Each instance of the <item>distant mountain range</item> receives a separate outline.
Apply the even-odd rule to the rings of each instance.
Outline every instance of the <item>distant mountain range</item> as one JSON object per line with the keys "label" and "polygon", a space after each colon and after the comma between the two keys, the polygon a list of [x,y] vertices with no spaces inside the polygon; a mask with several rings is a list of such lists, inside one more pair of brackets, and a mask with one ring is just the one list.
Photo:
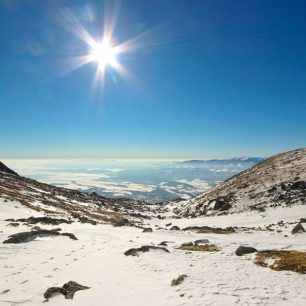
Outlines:
{"label": "distant mountain range", "polygon": [[258,157],[233,157],[235,158],[227,159],[220,159],[200,160],[187,160],[180,163],[191,165],[203,165],[208,164],[206,165],[217,164],[228,164],[235,163],[252,164],[256,164],[264,160],[264,158]]}

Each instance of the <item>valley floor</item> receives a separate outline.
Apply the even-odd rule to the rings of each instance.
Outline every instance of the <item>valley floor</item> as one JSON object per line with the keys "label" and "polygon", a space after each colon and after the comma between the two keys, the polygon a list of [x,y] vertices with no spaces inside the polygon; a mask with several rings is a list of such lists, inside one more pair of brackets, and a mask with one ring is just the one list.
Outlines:
{"label": "valley floor", "polygon": [[[153,229],[152,233],[143,233],[142,229],[131,227],[113,227],[109,225],[95,225],[75,223],[56,226],[67,232],[74,233],[78,240],[72,240],[67,237],[41,238],[27,243],[13,244],[0,244],[0,305],[41,305],[44,300],[43,295],[47,288],[54,286],[60,286],[71,280],[91,288],[76,292],[73,300],[67,300],[61,295],[51,298],[46,305],[80,305],[84,306],[155,305],[161,306],[184,305],[306,305],[306,275],[288,271],[276,271],[254,265],[254,254],[245,255],[240,257],[233,254],[239,245],[250,245],[260,250],[269,249],[294,250],[306,251],[305,239],[306,233],[294,235],[290,233],[294,224],[282,227],[279,231],[262,231],[250,230],[229,234],[202,234],[184,231],[169,231],[164,224],[171,223],[180,227],[195,225],[206,225],[222,227],[230,226],[261,226],[282,221],[294,222],[306,216],[306,206],[297,206],[289,208],[270,209],[260,215],[258,212],[207,218],[163,220],[155,219],[149,220],[147,226]],[[38,214],[15,202],[5,202],[0,199],[0,242],[4,241],[9,235],[30,229],[26,226],[9,227],[6,218],[24,218]],[[205,238],[223,250],[219,252],[188,252],[176,248],[183,243]],[[168,253],[155,250],[135,256],[125,256],[124,252],[128,249],[145,245],[157,245],[163,241],[168,241]],[[176,286],[171,286],[171,280],[182,274],[188,275],[183,283]],[[165,229],[157,230],[158,225]],[[44,228],[52,227],[38,225]]]}

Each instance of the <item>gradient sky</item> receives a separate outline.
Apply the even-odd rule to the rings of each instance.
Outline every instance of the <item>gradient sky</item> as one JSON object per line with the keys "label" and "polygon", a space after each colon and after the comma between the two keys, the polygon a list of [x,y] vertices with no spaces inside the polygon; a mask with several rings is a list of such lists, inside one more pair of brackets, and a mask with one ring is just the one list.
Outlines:
{"label": "gradient sky", "polygon": [[283,151],[306,146],[306,2],[273,0],[258,1],[206,0],[197,1],[185,0],[122,0],[116,26],[113,36],[118,44],[136,36],[138,44],[129,52],[118,56],[118,60],[133,77],[127,80],[111,67],[107,67],[104,91],[99,84],[93,85],[96,64],[92,63],[75,70],[69,71],[71,57],[88,52],[88,47],[64,27],[63,12],[69,12],[76,22],[95,37],[103,34],[103,19],[111,10],[111,5],[98,1],[80,1],[0,0],[0,104],[1,110],[0,131],[0,157],[70,157],[155,158],[199,158],[243,156],[266,156]]}

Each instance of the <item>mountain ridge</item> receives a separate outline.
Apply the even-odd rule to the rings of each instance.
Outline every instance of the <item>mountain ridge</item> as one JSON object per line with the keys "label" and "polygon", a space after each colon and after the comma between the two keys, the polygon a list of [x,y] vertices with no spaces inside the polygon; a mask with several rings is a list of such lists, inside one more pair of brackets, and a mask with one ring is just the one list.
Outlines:
{"label": "mountain ridge", "polygon": [[217,215],[237,212],[241,212],[247,210],[263,210],[269,206],[288,206],[298,204],[305,204],[306,198],[306,148],[303,148],[278,154],[264,160],[252,167],[235,175],[216,186],[210,189],[206,192],[202,193],[191,199],[169,204],[175,214],[185,217],[197,217],[203,215]]}

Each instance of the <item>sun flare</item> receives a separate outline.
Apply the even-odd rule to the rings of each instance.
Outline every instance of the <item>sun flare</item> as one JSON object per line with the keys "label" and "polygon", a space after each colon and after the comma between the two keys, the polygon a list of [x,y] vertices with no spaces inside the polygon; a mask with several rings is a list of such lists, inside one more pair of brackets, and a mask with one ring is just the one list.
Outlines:
{"label": "sun flare", "polygon": [[105,42],[100,42],[102,43],[94,43],[92,47],[91,46],[90,54],[91,60],[95,62],[100,66],[104,67],[107,65],[115,66],[116,64],[116,51],[114,47],[113,47],[109,44]]}

